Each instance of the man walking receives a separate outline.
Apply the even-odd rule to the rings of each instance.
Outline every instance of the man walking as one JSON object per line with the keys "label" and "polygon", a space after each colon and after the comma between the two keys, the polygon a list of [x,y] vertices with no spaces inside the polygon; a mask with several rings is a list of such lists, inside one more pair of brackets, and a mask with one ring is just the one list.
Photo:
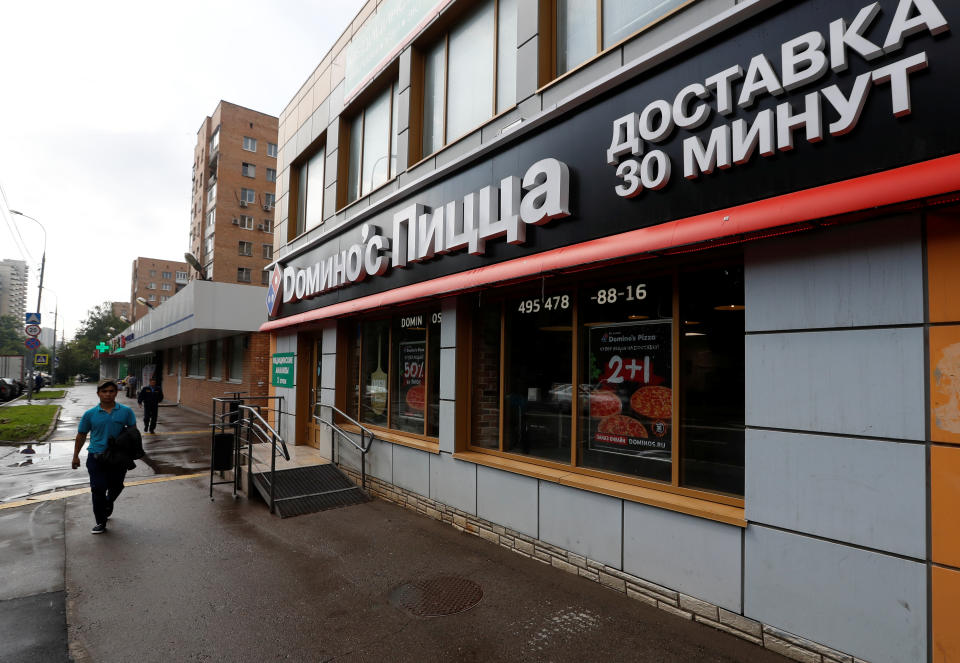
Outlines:
{"label": "man walking", "polygon": [[163,400],[163,393],[161,388],[157,385],[157,381],[155,377],[151,377],[148,385],[141,390],[138,396],[138,403],[144,408],[144,432],[155,433],[157,421],[159,403]]}
{"label": "man walking", "polygon": [[136,426],[136,418],[134,412],[128,407],[116,402],[118,390],[116,383],[111,378],[98,383],[97,394],[101,402],[84,413],[79,424],[72,464],[73,470],[80,466],[79,454],[86,440],[87,434],[91,436],[86,463],[89,475],[95,524],[90,533],[99,534],[106,531],[106,523],[113,511],[114,503],[124,487],[123,483],[127,469],[125,465],[118,465],[107,463],[102,454],[107,450],[108,438],[116,438],[125,426]]}

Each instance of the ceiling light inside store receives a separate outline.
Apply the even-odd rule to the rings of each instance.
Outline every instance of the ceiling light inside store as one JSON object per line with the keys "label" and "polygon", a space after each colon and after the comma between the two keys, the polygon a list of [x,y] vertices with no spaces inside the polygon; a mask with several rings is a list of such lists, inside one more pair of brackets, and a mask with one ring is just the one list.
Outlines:
{"label": "ceiling light inside store", "polygon": [[628,318],[630,320],[644,320],[649,319],[650,316],[644,315],[629,315]]}
{"label": "ceiling light inside store", "polygon": [[685,332],[685,334],[684,335],[689,337],[692,336],[704,336],[707,334],[703,332]]}
{"label": "ceiling light inside store", "polygon": [[745,309],[745,306],[741,304],[729,304],[725,305],[715,306],[713,310],[722,311],[741,311]]}

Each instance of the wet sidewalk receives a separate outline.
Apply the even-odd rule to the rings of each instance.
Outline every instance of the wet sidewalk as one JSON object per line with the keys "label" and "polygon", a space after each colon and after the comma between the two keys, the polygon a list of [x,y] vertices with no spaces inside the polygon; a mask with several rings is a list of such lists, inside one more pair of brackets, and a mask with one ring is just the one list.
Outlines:
{"label": "wet sidewalk", "polygon": [[[0,510],[0,661],[55,661],[72,660],[101,662],[204,661],[543,661],[768,662],[788,660],[723,632],[669,614],[384,501],[285,519],[272,516],[260,500],[232,497],[228,486],[216,486],[214,502],[208,498],[208,477],[159,476],[124,490],[105,534],[93,536],[89,493]],[[425,606],[451,611],[467,608],[445,616],[419,616]]]}

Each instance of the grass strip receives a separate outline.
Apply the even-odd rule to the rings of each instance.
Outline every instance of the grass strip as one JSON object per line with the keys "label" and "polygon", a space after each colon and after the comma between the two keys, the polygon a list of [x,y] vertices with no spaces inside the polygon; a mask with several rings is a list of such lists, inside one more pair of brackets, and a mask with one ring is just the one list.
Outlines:
{"label": "grass strip", "polygon": [[34,392],[32,398],[35,400],[43,400],[63,398],[65,394],[65,390],[50,390],[48,391],[44,391]]}
{"label": "grass strip", "polygon": [[19,442],[37,439],[48,430],[58,409],[58,405],[23,405],[4,408],[0,413],[0,441],[11,442]]}

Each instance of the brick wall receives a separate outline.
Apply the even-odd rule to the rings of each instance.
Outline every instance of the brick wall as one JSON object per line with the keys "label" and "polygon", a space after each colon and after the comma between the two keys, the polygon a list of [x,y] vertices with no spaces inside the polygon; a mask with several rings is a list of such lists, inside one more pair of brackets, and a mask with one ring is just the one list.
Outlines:
{"label": "brick wall", "polygon": [[[184,359],[181,371],[181,398],[180,402],[183,407],[203,413],[211,412],[212,398],[225,396],[227,392],[246,392],[245,398],[267,395],[269,386],[269,334],[251,333],[249,338],[242,362],[242,377],[240,382],[234,382],[228,377],[229,362],[228,355],[225,350],[223,378],[217,379],[188,376],[189,369],[188,350],[184,347]],[[208,361],[207,374],[209,377],[212,354],[212,342],[208,350]]]}

